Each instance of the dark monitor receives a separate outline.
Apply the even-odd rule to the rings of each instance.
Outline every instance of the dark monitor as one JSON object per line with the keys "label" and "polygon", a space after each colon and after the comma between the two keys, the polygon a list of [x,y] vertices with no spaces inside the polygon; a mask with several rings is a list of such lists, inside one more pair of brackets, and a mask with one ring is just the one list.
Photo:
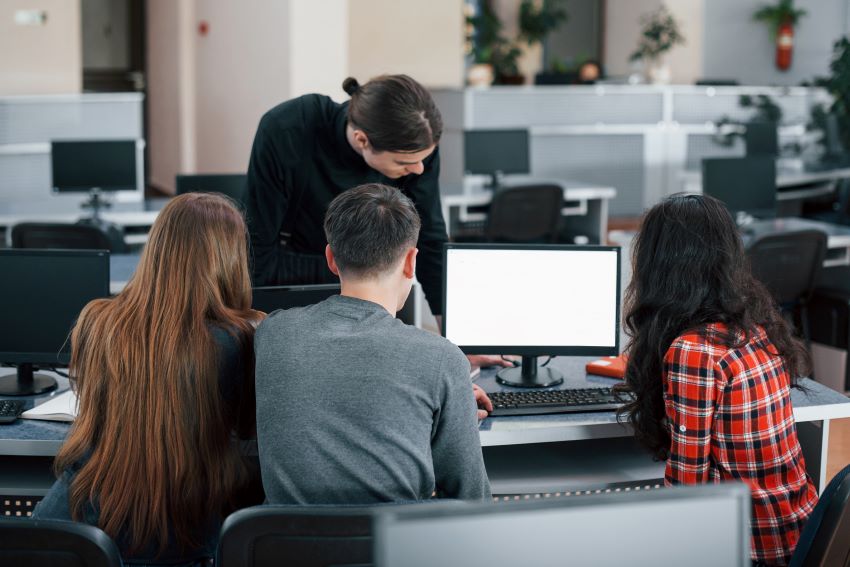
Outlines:
{"label": "dark monitor", "polygon": [[521,174],[530,173],[529,140],[529,132],[525,129],[514,129],[512,130],[472,130],[464,132],[464,150],[465,172],[472,174],[483,174],[490,175],[492,179],[491,183],[495,188],[499,183],[499,178],[504,174]]}
{"label": "dark monitor", "polygon": [[560,384],[564,379],[558,372],[548,367],[538,369],[536,357],[545,355],[600,356],[619,354],[620,302],[620,248],[597,246],[480,244],[450,243],[444,246],[444,302],[443,335],[467,353],[484,354],[522,354],[522,367],[502,370],[496,377],[499,382],[507,385],[525,387],[545,387]]}
{"label": "dark monitor", "polygon": [[770,156],[775,158],[779,152],[777,124],[775,122],[757,121],[746,123],[744,137],[747,157],[762,156]]}
{"label": "dark monitor", "polygon": [[714,197],[725,203],[734,216],[738,218],[748,215],[760,219],[767,219],[776,217],[777,194],[775,158],[768,156],[758,156],[742,158],[712,158],[702,160],[702,190],[704,194]]}
{"label": "dark monitor", "polygon": [[51,141],[52,185],[54,192],[88,192],[94,189],[106,191],[137,190],[136,140],[110,140],[108,141]]}
{"label": "dark monitor", "polygon": [[[585,565],[600,566],[632,566],[665,565],[677,562],[674,558],[685,557],[688,567],[750,567],[750,532],[751,498],[749,489],[743,482],[556,497],[515,502],[483,503],[433,502],[376,508],[374,524],[375,567],[483,566],[492,567]],[[482,545],[482,537],[490,539]],[[488,543],[498,537],[498,543]]]}
{"label": "dark monitor", "polygon": [[211,192],[223,194],[240,204],[244,202],[244,197],[247,180],[247,174],[179,174],[176,177],[175,187],[177,196],[189,192]]}
{"label": "dark monitor", "polygon": [[92,300],[109,296],[109,252],[97,250],[47,250],[1,249],[0,254],[0,271],[4,276],[0,281],[0,312],[4,314],[5,323],[0,329],[0,363],[17,364],[17,375],[0,376],[0,395],[33,395],[55,388],[57,384],[52,377],[33,374],[33,366],[53,367],[67,365],[70,360],[69,334],[83,307]]}
{"label": "dark monitor", "polygon": [[332,296],[340,294],[340,284],[315,284],[311,285],[265,286],[253,288],[253,295],[252,308],[267,313],[280,309],[287,309],[295,307],[302,307],[318,303]]}

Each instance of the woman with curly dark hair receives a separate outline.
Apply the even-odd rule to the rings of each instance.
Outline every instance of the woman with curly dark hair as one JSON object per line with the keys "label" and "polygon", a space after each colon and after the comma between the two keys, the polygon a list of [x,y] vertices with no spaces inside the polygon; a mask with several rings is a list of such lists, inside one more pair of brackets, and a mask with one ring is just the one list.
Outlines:
{"label": "woman with curly dark hair", "polygon": [[809,359],[804,346],[795,339],[766,288],[752,276],[735,223],[725,206],[716,199],[703,195],[677,194],[667,198],[646,213],[633,249],[633,278],[626,292],[625,320],[630,339],[626,381],[636,394],[635,401],[623,409],[638,438],[657,458],[667,461],[665,480],[667,484],[691,484],[734,480],[746,482],[752,490],[752,558],[756,564],[786,565],[803,526],[816,504],[817,494],[811,479],[807,476],[792,411],[789,389],[808,371]]}

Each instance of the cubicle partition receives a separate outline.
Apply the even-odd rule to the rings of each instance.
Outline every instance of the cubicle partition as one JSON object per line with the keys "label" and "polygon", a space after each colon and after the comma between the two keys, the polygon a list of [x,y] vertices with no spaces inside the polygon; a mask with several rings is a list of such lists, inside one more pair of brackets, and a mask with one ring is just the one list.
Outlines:
{"label": "cubicle partition", "polygon": [[142,202],[144,195],[144,164],[143,95],[139,93],[86,93],[78,94],[0,97],[0,208],[7,213],[16,210],[31,210],[34,204],[41,210],[74,210],[87,198],[87,194],[52,194],[50,147],[51,140],[136,140],[137,181],[135,191],[118,191],[114,198],[120,202]]}
{"label": "cubicle partition", "polygon": [[728,147],[714,143],[715,122],[725,117],[735,121],[746,121],[754,115],[753,109],[739,106],[740,95],[766,95],[783,110],[782,124],[802,127],[809,119],[811,108],[818,103],[828,102],[828,95],[823,89],[806,88],[594,85],[590,86],[547,86],[503,87],[434,90],[434,97],[444,117],[444,132],[441,144],[441,182],[448,195],[464,186],[463,131],[473,129],[528,128],[530,132],[531,174],[536,177],[557,178],[617,189],[617,196],[610,203],[611,215],[636,215],[665,195],[685,189],[681,172],[698,169],[702,158],[744,155],[744,145],[739,139]]}

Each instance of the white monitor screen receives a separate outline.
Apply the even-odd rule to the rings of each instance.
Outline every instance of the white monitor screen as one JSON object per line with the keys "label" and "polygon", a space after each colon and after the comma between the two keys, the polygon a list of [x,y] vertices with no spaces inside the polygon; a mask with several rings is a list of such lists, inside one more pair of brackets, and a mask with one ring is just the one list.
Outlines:
{"label": "white monitor screen", "polygon": [[513,354],[581,354],[592,355],[617,354],[619,331],[619,249],[608,247],[477,245],[449,244],[446,248],[445,266],[444,335],[453,343],[471,352],[486,353],[508,352],[503,348],[514,347]]}

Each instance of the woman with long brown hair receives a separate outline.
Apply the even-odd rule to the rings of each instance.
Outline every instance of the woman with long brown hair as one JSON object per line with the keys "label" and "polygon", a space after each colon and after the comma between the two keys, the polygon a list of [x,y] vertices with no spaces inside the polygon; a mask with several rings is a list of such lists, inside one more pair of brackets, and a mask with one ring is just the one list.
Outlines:
{"label": "woman with long brown hair", "polygon": [[92,301],[84,308],[72,332],[70,374],[79,399],[79,414],[54,464],[59,479],[36,510],[35,517],[79,520],[96,525],[116,540],[126,561],[197,561],[213,555],[219,523],[233,509],[236,492],[246,483],[247,472],[231,433],[250,428],[253,421],[253,336],[256,313],[251,310],[251,288],[247,260],[247,230],[239,210],[223,196],[194,193],[176,197],[166,205],[156,220],[135,273],[123,291],[113,298]]}

